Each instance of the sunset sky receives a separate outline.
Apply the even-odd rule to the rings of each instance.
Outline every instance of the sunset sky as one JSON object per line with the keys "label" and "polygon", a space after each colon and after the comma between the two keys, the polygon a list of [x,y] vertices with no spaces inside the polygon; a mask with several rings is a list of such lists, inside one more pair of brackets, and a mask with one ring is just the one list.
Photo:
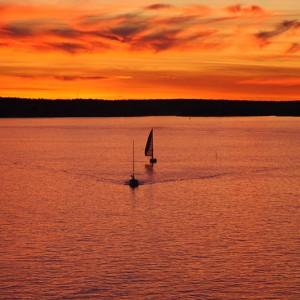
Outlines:
{"label": "sunset sky", "polygon": [[154,1],[112,0],[0,0],[0,97],[58,98],[131,99],[175,98],[281,100],[300,99],[300,0],[277,1],[273,0],[234,1],[226,0],[194,1],[178,0],[158,2]]}

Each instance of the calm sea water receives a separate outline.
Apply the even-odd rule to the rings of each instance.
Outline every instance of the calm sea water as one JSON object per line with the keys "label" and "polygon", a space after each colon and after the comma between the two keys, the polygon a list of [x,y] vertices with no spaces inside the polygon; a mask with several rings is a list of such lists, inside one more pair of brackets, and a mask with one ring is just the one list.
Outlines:
{"label": "calm sea water", "polygon": [[[299,210],[300,188],[300,119],[271,117],[241,118],[206,118],[149,117],[145,118],[76,118],[54,119],[0,119],[0,202],[0,299],[300,299],[300,225]],[[152,168],[144,154],[144,148],[149,132],[153,126],[155,153],[158,162]],[[142,185],[133,190],[128,185],[132,168],[132,143],[135,139],[135,172]]]}

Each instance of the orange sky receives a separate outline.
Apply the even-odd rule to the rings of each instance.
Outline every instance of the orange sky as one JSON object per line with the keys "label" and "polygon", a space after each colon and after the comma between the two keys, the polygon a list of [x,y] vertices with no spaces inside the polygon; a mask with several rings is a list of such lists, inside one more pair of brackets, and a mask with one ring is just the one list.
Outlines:
{"label": "orange sky", "polygon": [[43,0],[20,1],[16,0],[0,1],[0,96],[42,98],[82,98],[115,99],[158,98],[184,98],[278,100],[300,99],[300,1],[296,0],[277,1],[263,0],[254,2],[213,0],[209,1],[166,1],[162,3],[150,1],[66,0],[57,1]]}

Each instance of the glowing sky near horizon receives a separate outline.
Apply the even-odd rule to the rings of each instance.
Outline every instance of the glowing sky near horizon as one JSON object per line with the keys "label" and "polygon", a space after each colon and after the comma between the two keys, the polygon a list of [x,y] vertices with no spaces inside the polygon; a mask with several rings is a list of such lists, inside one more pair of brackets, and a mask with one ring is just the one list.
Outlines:
{"label": "glowing sky near horizon", "polygon": [[238,1],[214,0],[208,1],[167,1],[159,2],[142,0],[138,1],[110,0],[56,0],[0,1],[0,97],[58,98],[94,98],[103,99],[176,98],[280,100],[300,99],[300,0],[275,1],[268,0]]}

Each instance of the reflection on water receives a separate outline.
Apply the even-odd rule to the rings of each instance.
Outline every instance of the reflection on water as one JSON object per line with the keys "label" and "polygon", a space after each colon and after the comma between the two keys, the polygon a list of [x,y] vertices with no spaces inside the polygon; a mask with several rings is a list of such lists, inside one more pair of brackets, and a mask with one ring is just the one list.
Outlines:
{"label": "reflection on water", "polygon": [[147,173],[149,176],[153,175],[154,171],[155,173],[154,169],[154,165],[149,163],[150,164],[145,164],[145,169]]}
{"label": "reflection on water", "polygon": [[[142,118],[0,119],[0,148],[2,158],[0,165],[1,198],[0,219],[0,299],[273,299],[299,299],[299,231],[300,121],[296,118],[203,118],[150,117]],[[152,166],[144,155],[144,147],[151,127],[155,127],[155,149],[158,162]],[[133,190],[127,185],[132,169],[132,142],[135,138],[135,174],[141,185]]]}

